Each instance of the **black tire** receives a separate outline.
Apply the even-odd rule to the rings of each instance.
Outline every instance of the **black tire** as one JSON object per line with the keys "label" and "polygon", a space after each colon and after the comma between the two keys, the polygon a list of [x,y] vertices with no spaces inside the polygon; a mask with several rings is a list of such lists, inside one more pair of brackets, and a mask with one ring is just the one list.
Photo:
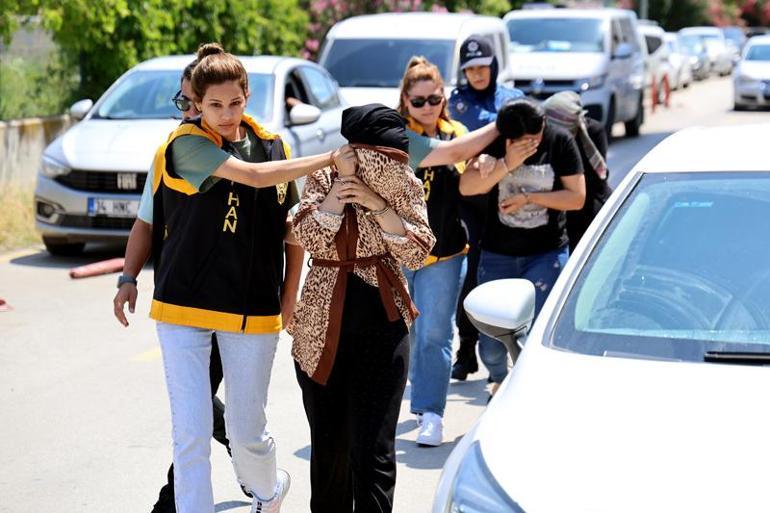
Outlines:
{"label": "black tire", "polygon": [[615,101],[614,97],[610,97],[610,101],[607,116],[604,128],[607,138],[608,144],[612,139],[612,129],[615,122]]}
{"label": "black tire", "polygon": [[625,127],[625,133],[627,137],[638,137],[640,134],[640,129],[644,122],[644,111],[643,94],[640,94],[640,97],[638,105],[638,109],[635,117],[630,121],[624,123]]}
{"label": "black tire", "polygon": [[85,242],[64,242],[60,239],[43,237],[43,242],[48,252],[54,256],[79,256],[83,251],[85,246]]}

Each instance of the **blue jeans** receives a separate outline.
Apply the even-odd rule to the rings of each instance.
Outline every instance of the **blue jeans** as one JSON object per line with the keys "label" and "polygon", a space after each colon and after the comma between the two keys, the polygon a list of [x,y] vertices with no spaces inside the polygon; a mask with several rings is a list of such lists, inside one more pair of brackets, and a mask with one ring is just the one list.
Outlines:
{"label": "blue jeans", "polygon": [[[520,257],[504,255],[482,250],[478,272],[478,284],[500,279],[522,278],[531,281],[535,287],[535,318],[538,315],[548,295],[567,260],[569,253],[567,246],[559,249],[540,254]],[[481,334],[479,338],[479,355],[482,361],[489,371],[492,382],[501,383],[507,374],[507,352],[502,343],[485,335]]]}
{"label": "blue jeans", "polygon": [[411,347],[410,365],[411,399],[411,413],[431,412],[443,417],[451,371],[452,345],[454,325],[452,319],[455,313],[462,278],[461,273],[465,256],[459,255],[430,265],[416,271],[404,270],[412,298],[420,313],[410,331]]}

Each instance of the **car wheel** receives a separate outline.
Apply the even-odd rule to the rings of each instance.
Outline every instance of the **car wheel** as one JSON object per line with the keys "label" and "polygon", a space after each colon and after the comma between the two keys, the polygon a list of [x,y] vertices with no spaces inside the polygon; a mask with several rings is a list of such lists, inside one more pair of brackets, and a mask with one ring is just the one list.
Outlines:
{"label": "car wheel", "polygon": [[635,137],[639,136],[641,127],[644,121],[644,111],[643,94],[640,95],[637,112],[634,118],[630,121],[624,123],[625,127],[625,132],[627,137]]}
{"label": "car wheel", "polygon": [[605,125],[605,131],[608,143],[612,140],[612,130],[615,120],[615,100],[613,96],[610,99]]}
{"label": "car wheel", "polygon": [[43,237],[43,242],[47,250],[51,255],[58,256],[76,256],[81,254],[85,246],[85,242],[64,242],[60,239]]}

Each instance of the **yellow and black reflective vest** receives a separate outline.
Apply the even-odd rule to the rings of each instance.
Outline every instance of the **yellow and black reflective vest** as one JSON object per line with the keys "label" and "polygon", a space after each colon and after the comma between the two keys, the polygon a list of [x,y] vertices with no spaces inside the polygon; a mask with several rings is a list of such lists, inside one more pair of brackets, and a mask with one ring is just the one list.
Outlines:
{"label": "yellow and black reflective vest", "polygon": [[[468,237],[460,218],[460,204],[461,196],[459,190],[460,175],[465,169],[465,163],[457,163],[452,165],[435,166],[415,169],[415,174],[423,183],[426,204],[430,226],[436,238],[436,243],[424,265],[429,265],[438,261],[467,252]],[[454,121],[447,121],[440,118],[438,122],[438,135],[441,140],[450,140],[468,133],[461,123]],[[423,135],[424,131],[421,125],[409,116],[409,128],[418,134]]]}
{"label": "yellow and black reflective vest", "polygon": [[[153,185],[153,246],[155,277],[155,289],[150,316],[157,321],[223,331],[251,333],[274,333],[282,330],[280,292],[283,280],[285,220],[297,197],[294,183],[259,189],[222,179],[204,192],[199,192],[174,171],[171,150],[174,140],[182,136],[205,137],[227,152],[239,157],[237,151],[204,122],[196,120],[181,124],[157,151],[153,164],[155,181]],[[282,160],[289,158],[289,148],[279,137],[266,131],[250,117],[244,115],[241,123],[254,131],[269,161]]]}

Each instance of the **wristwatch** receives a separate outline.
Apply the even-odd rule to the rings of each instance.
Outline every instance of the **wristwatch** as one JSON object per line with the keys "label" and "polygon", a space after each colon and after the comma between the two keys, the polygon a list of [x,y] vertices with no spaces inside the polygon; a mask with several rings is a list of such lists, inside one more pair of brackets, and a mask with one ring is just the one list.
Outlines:
{"label": "wristwatch", "polygon": [[137,281],[135,277],[129,275],[123,274],[121,274],[118,278],[117,284],[117,288],[120,288],[123,284],[128,283],[130,283],[137,287]]}

